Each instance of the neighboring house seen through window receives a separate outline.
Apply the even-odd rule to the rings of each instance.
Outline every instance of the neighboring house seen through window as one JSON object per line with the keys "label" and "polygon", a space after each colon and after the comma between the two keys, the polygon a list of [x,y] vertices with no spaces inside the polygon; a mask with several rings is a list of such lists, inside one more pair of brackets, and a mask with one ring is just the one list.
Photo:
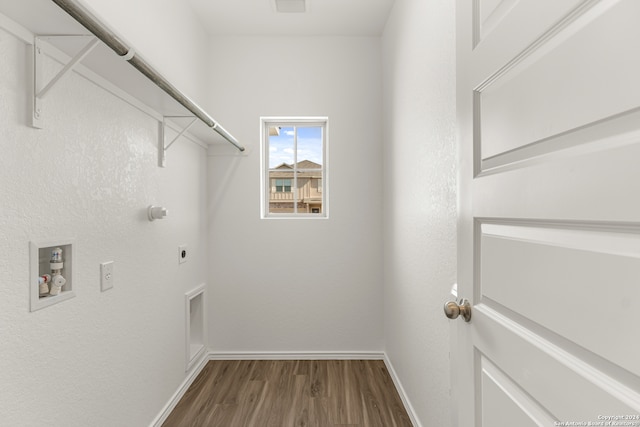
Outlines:
{"label": "neighboring house seen through window", "polygon": [[327,118],[262,118],[262,217],[308,217],[323,218],[327,217],[326,182]]}

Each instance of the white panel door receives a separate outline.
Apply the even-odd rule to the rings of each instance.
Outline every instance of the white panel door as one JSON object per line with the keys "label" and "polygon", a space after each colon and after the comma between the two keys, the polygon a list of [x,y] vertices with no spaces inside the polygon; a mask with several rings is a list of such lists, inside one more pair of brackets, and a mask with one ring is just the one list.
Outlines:
{"label": "white panel door", "polygon": [[471,301],[471,321],[455,320],[454,399],[458,405],[457,424],[462,427],[563,426],[640,426],[640,0],[458,0],[458,111],[461,171],[460,196],[458,295]]}

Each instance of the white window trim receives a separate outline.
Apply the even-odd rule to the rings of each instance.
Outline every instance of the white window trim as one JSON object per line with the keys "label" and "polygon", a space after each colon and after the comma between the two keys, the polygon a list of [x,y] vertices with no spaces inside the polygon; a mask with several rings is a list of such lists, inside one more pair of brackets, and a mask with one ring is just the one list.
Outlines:
{"label": "white window trim", "polygon": [[[304,117],[260,117],[260,142],[261,164],[260,183],[261,187],[260,204],[260,209],[261,219],[329,219],[329,193],[328,189],[329,177],[329,170],[327,161],[329,153],[329,128],[328,117],[324,116],[308,116]],[[268,135],[269,127],[278,126],[292,126],[308,124],[318,124],[320,123],[324,125],[323,139],[323,169],[322,189],[323,199],[322,214],[293,213],[289,214],[285,213],[269,213],[268,206],[269,202],[270,182],[268,175],[269,167],[268,163],[269,158],[265,142]],[[292,182],[292,186],[296,185]]]}

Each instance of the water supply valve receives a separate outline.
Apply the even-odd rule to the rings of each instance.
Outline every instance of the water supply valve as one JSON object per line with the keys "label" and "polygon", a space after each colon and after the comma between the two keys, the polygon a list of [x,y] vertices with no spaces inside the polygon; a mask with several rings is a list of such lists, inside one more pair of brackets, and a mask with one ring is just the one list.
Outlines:
{"label": "water supply valve", "polygon": [[62,249],[58,247],[52,250],[50,262],[51,273],[49,294],[53,296],[60,294],[62,288],[66,283],[66,279],[62,275],[62,270],[64,266],[63,260]]}
{"label": "water supply valve", "polygon": [[39,297],[45,296],[49,294],[49,284],[51,281],[51,275],[47,274],[45,274],[38,277],[39,293]]}

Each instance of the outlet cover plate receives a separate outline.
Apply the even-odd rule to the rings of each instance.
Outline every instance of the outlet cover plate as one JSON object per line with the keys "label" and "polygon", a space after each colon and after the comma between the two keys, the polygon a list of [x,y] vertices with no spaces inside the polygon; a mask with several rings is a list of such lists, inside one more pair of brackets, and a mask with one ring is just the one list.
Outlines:
{"label": "outlet cover plate", "polygon": [[181,264],[187,261],[188,255],[187,245],[186,244],[184,245],[180,245],[178,248],[178,258],[179,264]]}
{"label": "outlet cover plate", "polygon": [[101,291],[103,292],[114,287],[114,273],[113,268],[114,264],[113,260],[108,262],[102,263],[100,265],[101,287]]}

